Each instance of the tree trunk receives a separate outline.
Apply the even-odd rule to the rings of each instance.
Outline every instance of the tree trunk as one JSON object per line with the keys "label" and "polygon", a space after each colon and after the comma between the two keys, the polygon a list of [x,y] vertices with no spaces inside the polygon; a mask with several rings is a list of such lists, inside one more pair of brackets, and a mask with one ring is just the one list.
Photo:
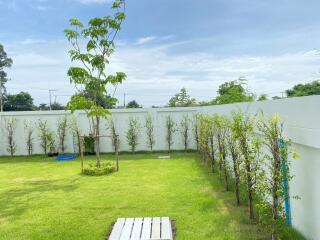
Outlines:
{"label": "tree trunk", "polygon": [[215,170],[215,153],[213,143],[213,137],[210,138],[211,152],[211,161],[212,171],[214,174]]}
{"label": "tree trunk", "polygon": [[248,203],[249,217],[252,221],[254,219],[253,202],[253,191],[252,186],[253,188],[252,181],[251,170],[250,161],[247,157],[245,160],[246,168],[246,173],[247,185],[248,199]]}
{"label": "tree trunk", "polygon": [[79,150],[81,161],[81,173],[85,172],[82,170],[84,170],[83,165],[84,167],[83,163],[84,153],[84,140],[82,136],[81,138],[78,134],[79,144]]}
{"label": "tree trunk", "polygon": [[116,138],[115,143],[115,148],[116,162],[116,170],[119,171],[119,149],[118,151],[119,145],[118,140],[118,136],[115,136],[115,140]]}
{"label": "tree trunk", "polygon": [[101,166],[100,161],[100,118],[98,117],[96,117],[96,122],[95,139],[96,156],[96,166],[99,167]]}
{"label": "tree trunk", "polygon": [[64,148],[65,135],[64,137],[63,135],[61,145],[62,154],[64,154],[65,149]]}
{"label": "tree trunk", "polygon": [[234,148],[233,148],[230,143],[230,149],[231,155],[233,162],[233,169],[235,177],[234,182],[235,191],[236,199],[236,203],[238,207],[240,204],[240,199],[239,184],[240,180],[239,179],[239,173],[238,158],[238,154],[236,153]]}
{"label": "tree trunk", "polygon": [[279,147],[277,143],[278,140],[276,139],[275,141],[273,153],[273,180],[272,193],[273,201],[272,205],[273,221],[274,221],[273,226],[272,235],[272,239],[276,240],[277,239],[276,232],[276,228],[275,230],[276,224],[277,219],[278,221],[278,210],[279,198],[278,193],[279,189],[280,169],[281,162],[279,150]]}
{"label": "tree trunk", "polygon": [[228,182],[227,167],[226,157],[225,150],[223,150],[222,158],[223,162],[224,178],[224,183],[226,192],[227,191],[229,191]]}

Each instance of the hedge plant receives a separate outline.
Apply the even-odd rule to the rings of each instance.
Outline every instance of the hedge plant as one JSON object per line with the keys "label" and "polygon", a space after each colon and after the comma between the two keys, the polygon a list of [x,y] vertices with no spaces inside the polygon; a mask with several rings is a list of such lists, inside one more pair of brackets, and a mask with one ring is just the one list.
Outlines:
{"label": "hedge plant", "polygon": [[116,169],[115,165],[111,162],[107,161],[101,161],[100,168],[99,166],[98,168],[94,162],[89,163],[87,166],[85,166],[82,173],[85,175],[96,176],[107,175],[112,173],[116,171]]}
{"label": "hedge plant", "polygon": [[129,120],[128,125],[128,129],[126,135],[128,143],[128,144],[130,147],[131,152],[134,153],[139,143],[138,139],[140,132],[140,123],[139,123],[137,118],[130,117]]}

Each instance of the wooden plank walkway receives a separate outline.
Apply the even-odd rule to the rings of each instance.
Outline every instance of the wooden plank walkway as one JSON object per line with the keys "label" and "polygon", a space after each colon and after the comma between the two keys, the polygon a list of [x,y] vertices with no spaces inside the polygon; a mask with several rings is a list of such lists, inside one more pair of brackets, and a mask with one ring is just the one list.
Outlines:
{"label": "wooden plank walkway", "polygon": [[148,217],[144,218],[119,218],[113,227],[112,231],[108,239],[111,240],[173,240],[172,228],[171,223],[169,217]]}

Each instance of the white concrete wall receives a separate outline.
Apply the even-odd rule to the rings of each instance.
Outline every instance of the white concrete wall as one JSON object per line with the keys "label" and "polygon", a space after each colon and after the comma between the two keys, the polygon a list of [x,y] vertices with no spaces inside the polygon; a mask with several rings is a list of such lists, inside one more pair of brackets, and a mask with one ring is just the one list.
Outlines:
{"label": "white concrete wall", "polygon": [[[317,185],[320,181],[320,96],[306,97],[257,102],[204,107],[176,108],[138,109],[112,110],[112,116],[115,121],[117,130],[120,136],[120,149],[127,152],[129,149],[126,139],[126,134],[129,116],[138,118],[142,126],[144,125],[144,118],[148,113],[152,115],[155,126],[155,150],[163,150],[167,149],[165,138],[165,117],[170,114],[177,123],[180,123],[182,116],[187,114],[191,119],[195,113],[201,113],[210,114],[215,113],[224,114],[228,114],[235,109],[240,109],[251,114],[254,114],[261,110],[268,114],[272,114],[279,113],[284,121],[284,135],[292,140],[294,146],[300,156],[299,160],[290,159],[292,162],[292,172],[295,176],[290,185],[290,194],[300,196],[302,200],[291,200],[293,226],[309,239],[320,240],[320,209],[317,205],[320,201],[320,187]],[[5,117],[15,117],[17,120],[17,130],[15,134],[15,140],[17,144],[17,150],[16,154],[21,155],[26,154],[25,139],[23,125],[24,120],[36,123],[38,119],[47,120],[51,130],[56,132],[58,119],[65,115],[72,117],[70,113],[63,111],[55,111],[53,112],[45,111],[43,112],[23,112],[3,113],[0,117],[0,126],[2,126]],[[88,121],[84,112],[78,112],[75,114],[83,134],[88,134],[89,129]],[[139,139],[139,144],[137,150],[147,150],[145,130],[142,127]],[[6,146],[6,137],[3,131],[0,131],[0,155],[7,155]],[[176,131],[174,139],[173,149],[183,149],[183,143],[180,134]],[[103,137],[101,147],[102,151],[107,152],[112,151],[111,140]],[[67,137],[66,152],[73,152],[73,142],[70,132]],[[34,153],[42,153],[39,143],[37,131],[35,129],[35,146]],[[104,121],[102,124],[102,134],[108,135],[110,134]],[[190,146],[195,148],[195,144],[192,137],[190,140]]]}

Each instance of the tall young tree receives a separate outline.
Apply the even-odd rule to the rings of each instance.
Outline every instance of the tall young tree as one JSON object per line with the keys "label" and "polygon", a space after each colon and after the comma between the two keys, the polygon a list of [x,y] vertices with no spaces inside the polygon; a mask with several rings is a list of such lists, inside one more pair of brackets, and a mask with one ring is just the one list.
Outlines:
{"label": "tall young tree", "polygon": [[115,0],[112,5],[112,9],[116,11],[114,16],[97,17],[90,20],[86,27],[79,19],[71,19],[70,24],[74,29],[65,29],[65,34],[72,47],[69,53],[72,61],[82,64],[82,67],[70,67],[68,71],[68,75],[72,84],[79,88],[83,87],[93,98],[93,99],[78,95],[73,96],[67,106],[67,107],[73,111],[77,109],[86,109],[95,143],[96,155],[96,166],[100,168],[100,126],[101,118],[105,118],[111,113],[98,103],[98,98],[102,95],[107,96],[107,86],[120,84],[126,78],[126,74],[122,72],[118,72],[114,75],[107,75],[107,67],[111,55],[115,49],[114,41],[117,34],[125,17],[124,8],[125,4],[125,0]]}
{"label": "tall young tree", "polygon": [[190,120],[188,116],[189,115],[184,115],[180,123],[180,131],[182,138],[182,139],[184,146],[185,152],[188,148],[188,146],[190,131]]}
{"label": "tall young tree", "polygon": [[74,141],[74,145],[77,145],[77,151],[80,155],[81,151],[81,131],[77,121],[77,118],[74,116],[73,115],[68,124],[68,126],[72,133]]}
{"label": "tall young tree", "polygon": [[16,143],[14,139],[14,134],[16,129],[17,121],[15,118],[11,117],[12,118],[5,118],[4,121],[5,126],[4,126],[7,136],[7,150],[10,154],[12,158],[13,156],[16,151]]}
{"label": "tall young tree", "polygon": [[193,118],[192,127],[193,135],[195,142],[197,151],[198,149],[199,151],[199,115],[197,114],[195,114]]}
{"label": "tall young tree", "polygon": [[207,116],[203,115],[199,115],[197,116],[198,126],[198,136],[199,152],[201,153],[202,159],[205,164],[211,164],[212,170],[214,172],[215,159],[214,158],[210,160],[210,137],[212,132],[210,130],[212,126],[211,118]]}
{"label": "tall young tree", "polygon": [[152,115],[150,114],[148,114],[145,118],[145,126],[147,138],[147,142],[146,142],[152,152],[153,148],[153,147],[155,143],[154,128],[154,124],[152,119]]}
{"label": "tall young tree", "polygon": [[8,80],[7,74],[4,70],[4,68],[10,68],[12,64],[12,59],[7,56],[7,54],[4,49],[3,45],[0,44],[0,112],[4,111],[3,110],[3,103],[5,90],[5,84]]}
{"label": "tall young tree", "polygon": [[131,117],[129,118],[128,129],[126,135],[128,143],[129,147],[130,146],[132,153],[134,153],[139,143],[138,140],[139,135],[140,131],[140,125],[138,121],[138,119]]}
{"label": "tall young tree", "polygon": [[64,116],[58,120],[57,128],[59,141],[59,147],[61,151],[61,153],[64,153],[65,151],[65,140],[67,132],[68,120],[67,116]]}
{"label": "tall young tree", "polygon": [[[287,161],[287,151],[288,153],[287,144],[288,140],[285,140],[282,134],[283,130],[283,124],[280,119],[279,115],[275,115],[267,117],[267,118],[262,114],[261,118],[258,122],[258,128],[263,135],[262,139],[264,144],[267,148],[266,154],[265,156],[266,160],[266,164],[270,172],[271,173],[265,176],[265,180],[259,184],[261,194],[264,201],[268,203],[271,195],[272,199],[272,219],[271,223],[272,229],[272,239],[277,239],[277,226],[281,221],[285,214],[284,213],[283,202],[288,196],[285,190],[285,186],[283,184],[285,178],[288,183],[292,178],[289,173],[289,165]],[[297,158],[296,154],[293,150],[293,158]]]}
{"label": "tall young tree", "polygon": [[52,137],[50,136],[52,135],[50,130],[48,127],[47,121],[42,121],[44,120],[39,119],[37,123],[38,133],[39,138],[40,142],[40,145],[43,150],[45,155],[49,154],[48,153],[48,150],[50,150],[50,141]]}
{"label": "tall young tree", "polygon": [[26,149],[28,153],[29,156],[32,155],[33,151],[33,147],[34,137],[33,138],[34,133],[34,129],[35,125],[30,121],[26,121],[25,119],[24,124],[24,129],[26,137]]}
{"label": "tall young tree", "polygon": [[221,116],[216,114],[213,117],[213,124],[215,125],[216,131],[216,137],[218,145],[219,153],[219,167],[220,171],[222,171],[224,179],[225,190],[227,191],[229,190],[228,183],[228,167],[226,157],[227,159],[227,147],[226,138],[228,130],[227,122],[227,118],[225,116]]}
{"label": "tall young tree", "polygon": [[229,151],[232,161],[233,166],[234,184],[234,190],[236,197],[236,201],[237,205],[240,205],[240,188],[239,190],[240,184],[240,164],[241,162],[239,145],[238,141],[237,141],[235,133],[231,130],[235,120],[232,117],[228,122],[229,131],[228,132],[226,136],[226,139]]}
{"label": "tall young tree", "polygon": [[176,128],[176,124],[172,118],[171,115],[168,115],[166,118],[166,139],[169,153],[171,150],[171,148],[174,142],[173,141],[173,136],[177,129]]}
{"label": "tall young tree", "polygon": [[249,116],[245,115],[242,111],[232,111],[233,123],[230,129],[234,132],[234,136],[239,142],[239,148],[242,156],[244,160],[244,171],[243,171],[246,184],[249,214],[250,220],[254,219],[254,201],[253,203],[255,193],[257,180],[260,174],[259,173],[260,161],[259,157],[260,147],[260,142],[257,138],[254,132],[254,129],[256,125],[256,121],[254,117]]}
{"label": "tall young tree", "polygon": [[117,150],[119,150],[120,141],[119,137],[119,133],[118,135],[115,123],[115,120],[111,117],[109,117],[107,123],[107,127],[110,131],[111,136],[112,146],[114,149],[115,154]]}

